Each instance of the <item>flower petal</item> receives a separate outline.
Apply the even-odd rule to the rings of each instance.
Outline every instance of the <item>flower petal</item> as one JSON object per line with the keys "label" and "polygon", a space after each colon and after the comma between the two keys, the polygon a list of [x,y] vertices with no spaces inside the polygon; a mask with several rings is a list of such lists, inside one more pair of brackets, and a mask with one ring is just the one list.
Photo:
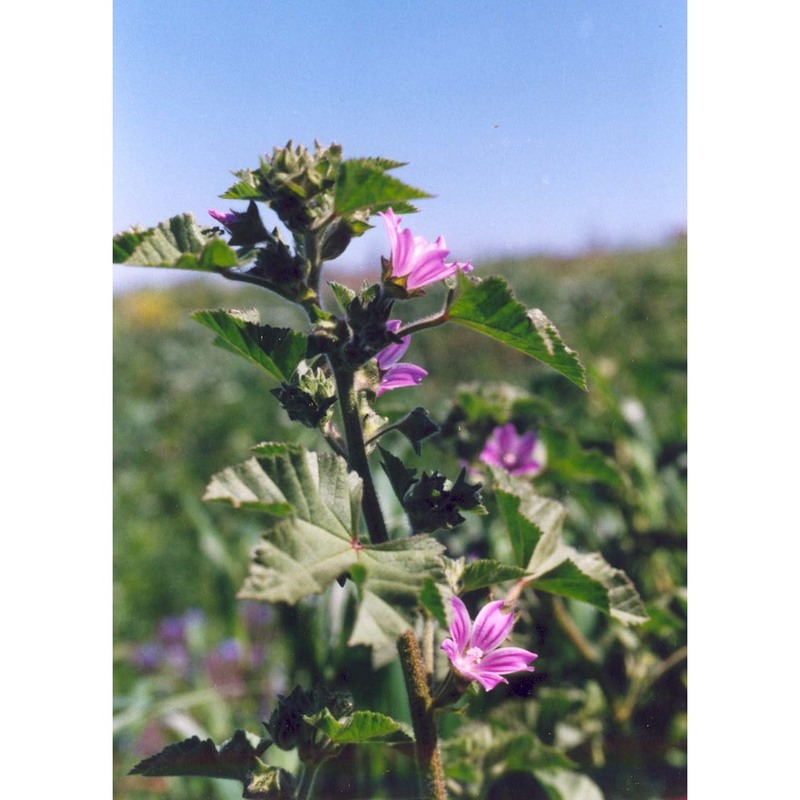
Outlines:
{"label": "flower petal", "polygon": [[389,344],[378,353],[376,357],[379,368],[383,371],[387,371],[392,365],[396,364],[405,353],[409,347],[411,335],[402,338],[401,342]]}
{"label": "flower petal", "polygon": [[503,612],[504,601],[499,600],[491,602],[484,606],[478,614],[474,623],[470,643],[472,647],[478,647],[485,653],[495,648],[508,636],[515,621],[514,614],[509,611]]}
{"label": "flower petal", "polygon": [[441,649],[445,651],[451,663],[454,665],[459,655],[460,649],[453,638],[445,638],[441,645]]}
{"label": "flower petal", "polygon": [[508,683],[507,679],[500,674],[484,670],[481,665],[470,670],[468,675],[465,671],[464,677],[478,681],[487,692],[494,688],[500,683]]}
{"label": "flower petal", "polygon": [[535,653],[516,647],[507,647],[497,649],[487,655],[481,660],[480,668],[493,672],[506,674],[521,671],[535,671],[529,664],[538,657]]}
{"label": "flower petal", "polygon": [[458,597],[454,595],[451,599],[451,606],[453,613],[453,620],[450,627],[450,634],[457,647],[458,652],[462,651],[468,644],[470,639],[471,621],[468,610],[462,600]]}
{"label": "flower petal", "polygon": [[384,392],[398,388],[418,385],[428,373],[425,369],[417,365],[402,362],[391,365],[382,377],[376,396],[381,396]]}

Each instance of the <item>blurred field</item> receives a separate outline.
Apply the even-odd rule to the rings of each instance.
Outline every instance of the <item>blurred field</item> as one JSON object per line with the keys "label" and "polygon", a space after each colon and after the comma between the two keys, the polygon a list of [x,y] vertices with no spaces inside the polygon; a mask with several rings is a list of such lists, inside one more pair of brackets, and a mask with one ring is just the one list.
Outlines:
{"label": "blurred field", "polygon": [[[441,439],[424,445],[422,467],[467,454],[471,442],[459,439],[457,386],[462,382],[509,383],[531,398],[520,413],[546,437],[555,461],[536,486],[568,505],[570,537],[577,547],[600,551],[634,580],[651,614],[651,621],[629,637],[578,608],[571,611],[603,645],[603,702],[590,708],[597,672],[546,631],[539,631],[538,691],[565,692],[561,717],[579,716],[573,754],[610,798],[670,798],[685,795],[686,692],[685,675],[686,609],[686,241],[684,237],[647,251],[597,252],[573,259],[535,258],[476,265],[476,275],[506,275],[520,301],[543,310],[587,366],[591,391],[584,393],[553,372],[475,333],[446,326],[416,336],[405,360],[423,365],[430,374],[420,387],[386,394],[379,407],[385,415],[418,403],[445,425]],[[203,504],[200,499],[211,474],[248,456],[248,447],[263,440],[300,440],[311,448],[324,449],[314,432],[294,426],[268,392],[275,384],[242,359],[212,346],[212,333],[188,318],[192,310],[257,306],[265,323],[305,328],[303,316],[263,291],[233,288],[221,279],[218,284],[192,283],[171,290],[139,291],[114,300],[114,496],[115,773],[118,798],[234,798],[242,792],[237,783],[124,778],[124,773],[138,760],[174,740],[194,734],[224,738],[237,726],[256,731],[276,694],[290,691],[295,681],[329,676],[312,636],[304,632],[309,610],[244,606],[234,599],[260,528],[257,516]],[[581,468],[575,459],[556,460],[571,431],[577,447],[604,455],[616,472],[605,474],[594,461]],[[397,311],[421,316],[439,307],[441,295],[436,292]],[[379,689],[394,686],[402,696],[397,671],[389,668],[375,685],[374,708],[387,701]],[[648,659],[674,659],[655,681],[636,680],[647,673]],[[451,539],[453,548],[467,549],[478,529],[467,526]],[[358,653],[342,655],[342,663],[356,675],[368,662]],[[387,760],[385,767],[402,778],[409,764]],[[343,783],[336,797],[352,797]],[[359,278],[337,275],[337,281],[359,282]]]}

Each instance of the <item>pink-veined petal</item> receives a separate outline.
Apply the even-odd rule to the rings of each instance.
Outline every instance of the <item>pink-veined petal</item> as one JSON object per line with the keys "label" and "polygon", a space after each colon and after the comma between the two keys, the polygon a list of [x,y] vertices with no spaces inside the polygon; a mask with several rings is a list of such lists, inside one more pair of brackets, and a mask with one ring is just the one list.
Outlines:
{"label": "pink-veined petal", "polygon": [[441,649],[445,651],[450,661],[454,664],[458,657],[460,649],[456,643],[452,638],[445,638],[441,645]]}
{"label": "pink-veined petal", "polygon": [[[401,343],[392,343],[380,351],[377,355],[377,362],[380,369],[384,371],[397,362],[405,353],[410,343],[410,336],[402,337]],[[393,333],[397,333],[402,324],[400,320],[389,320],[386,324],[387,330]]]}
{"label": "pink-veined petal", "polygon": [[379,368],[383,371],[387,370],[398,362],[400,358],[404,355],[408,348],[410,343],[410,335],[403,338],[400,343],[392,343],[380,351],[376,357]]}
{"label": "pink-veined petal", "polygon": [[497,649],[483,657],[480,664],[480,668],[493,672],[507,674],[519,671],[531,671],[535,669],[528,665],[537,658],[537,654],[518,647],[505,647]]}
{"label": "pink-veined petal", "polygon": [[376,392],[376,396],[380,396],[385,392],[394,389],[417,385],[428,375],[428,372],[420,366],[409,363],[402,362],[391,365],[381,379],[380,385]]}
{"label": "pink-veined petal", "polygon": [[388,238],[390,243],[390,253],[393,258],[397,248],[398,229],[402,218],[397,217],[390,207],[386,212],[379,212],[378,214],[383,220],[385,224]]}
{"label": "pink-veined petal", "polygon": [[473,670],[471,675],[466,676],[478,681],[483,686],[486,691],[489,691],[496,687],[499,683],[508,683],[506,678],[499,674],[487,671],[478,667]]}
{"label": "pink-veined petal", "polygon": [[460,598],[454,595],[451,599],[451,606],[453,613],[453,620],[450,626],[450,634],[456,645],[458,651],[462,650],[469,644],[471,627],[472,623],[466,606]]}
{"label": "pink-veined petal", "polygon": [[438,257],[434,258],[428,258],[413,269],[409,276],[406,286],[409,291],[413,291],[417,289],[443,280],[455,274],[455,269],[454,265],[446,263]]}
{"label": "pink-veined petal", "polygon": [[470,643],[472,647],[478,647],[485,653],[497,647],[509,634],[514,623],[514,614],[510,612],[503,613],[504,600],[492,601],[484,606],[478,614],[473,625],[472,634]]}

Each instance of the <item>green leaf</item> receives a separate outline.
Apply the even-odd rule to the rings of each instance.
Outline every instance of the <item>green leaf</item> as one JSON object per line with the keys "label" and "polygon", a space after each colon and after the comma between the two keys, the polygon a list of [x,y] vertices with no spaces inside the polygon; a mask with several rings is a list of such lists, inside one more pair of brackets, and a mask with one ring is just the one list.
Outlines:
{"label": "green leaf", "polygon": [[266,200],[266,196],[262,192],[256,185],[256,180],[251,170],[245,169],[234,173],[240,180],[224,193],[219,196],[223,199],[244,200]]}
{"label": "green leaf", "polygon": [[518,580],[526,575],[526,571],[519,566],[506,565],[492,559],[481,559],[465,565],[460,581],[461,592],[466,592],[511,580]]}
{"label": "green leaf", "polygon": [[599,553],[582,554],[567,547],[568,559],[549,571],[532,581],[531,585],[537,589],[589,603],[603,611],[624,624],[639,624],[647,621],[648,616],[640,597],[633,584],[624,572],[609,565]]}
{"label": "green leaf", "polygon": [[424,580],[423,587],[419,599],[422,606],[439,624],[443,628],[448,628],[448,621],[443,598],[443,593],[450,597],[451,595],[447,587],[440,584],[436,584],[431,578],[427,577]]}
{"label": "green leaf", "polygon": [[159,753],[138,763],[129,773],[152,777],[171,776],[216,778],[238,780],[245,786],[244,796],[264,800],[288,800],[294,796],[293,778],[282,769],[265,765],[259,758],[271,743],[238,729],[233,736],[218,749],[211,739],[201,740],[196,736],[165,748]]}
{"label": "green leaf", "polygon": [[136,266],[158,267],[204,271],[212,271],[240,266],[236,254],[226,242],[209,232],[211,228],[204,229],[198,226],[192,214],[187,213],[173,217],[150,229],[133,228],[114,237],[114,263]]}
{"label": "green leaf", "polygon": [[599,553],[582,554],[564,543],[562,533],[566,510],[556,501],[536,495],[528,482],[494,469],[496,497],[510,536],[517,564],[529,575],[528,584],[538,590],[586,602],[625,624],[638,624],[647,620],[647,615],[638,593],[624,571],[611,567]]}
{"label": "green leaf", "polygon": [[549,568],[564,559],[559,550],[562,544],[561,533],[566,511],[561,503],[535,494],[527,481],[510,475],[503,470],[493,470],[497,502],[506,524],[515,558],[516,565],[530,572]]}
{"label": "green leaf", "polygon": [[388,744],[409,743],[414,741],[413,734],[406,726],[383,714],[369,711],[357,711],[340,723],[327,708],[320,713],[305,717],[306,721],[322,732],[335,744],[362,744],[381,743]]}
{"label": "green leaf", "polygon": [[359,605],[350,644],[373,646],[375,662],[392,660],[397,637],[411,627],[426,577],[443,582],[442,545],[428,536],[416,536],[375,545],[360,543],[358,528],[362,487],[360,477],[348,471],[346,461],[330,453],[319,455],[294,445],[264,444],[257,449],[258,457],[214,476],[206,492],[206,499],[230,502],[233,506],[247,506],[272,512],[284,511],[286,516],[272,522],[255,551],[248,578],[239,594],[240,598],[294,604],[305,597],[321,592],[335,580],[349,573],[358,587]]}
{"label": "green leaf", "polygon": [[552,367],[583,389],[587,388],[585,371],[575,352],[565,345],[553,323],[538,309],[528,310],[515,298],[504,279],[496,276],[478,282],[458,272],[458,293],[447,313],[449,320],[478,331],[514,348]]}
{"label": "green leaf", "polygon": [[329,285],[338,304],[342,312],[346,314],[350,303],[356,298],[357,294],[356,292],[345,285],[331,280],[328,285]]}
{"label": "green leaf", "polygon": [[366,208],[373,213],[392,207],[399,213],[409,213],[414,208],[404,201],[431,197],[428,193],[412,187],[385,173],[387,169],[401,165],[397,162],[391,162],[381,159],[350,159],[342,162],[336,186],[334,207],[337,214],[344,215]]}
{"label": "green leaf", "polygon": [[573,432],[554,428],[548,425],[541,428],[538,432],[546,448],[548,469],[558,473],[567,480],[587,482],[596,481],[620,488],[625,487],[625,478],[619,467],[610,459],[597,450],[585,450]]}
{"label": "green leaf", "polygon": [[271,326],[258,324],[258,312],[254,309],[242,311],[208,310],[198,311],[191,315],[193,319],[209,328],[217,334],[215,344],[240,355],[281,381],[288,381],[301,361],[306,355],[307,337],[288,328],[275,328]]}
{"label": "green leaf", "polygon": [[544,786],[550,800],[604,800],[603,794],[597,785],[588,777],[579,773],[563,769],[534,769],[533,773]]}

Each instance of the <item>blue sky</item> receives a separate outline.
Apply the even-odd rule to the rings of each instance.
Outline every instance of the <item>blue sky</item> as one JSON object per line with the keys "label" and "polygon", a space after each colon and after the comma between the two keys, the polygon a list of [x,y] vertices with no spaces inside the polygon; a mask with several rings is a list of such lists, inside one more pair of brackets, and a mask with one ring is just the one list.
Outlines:
{"label": "blue sky", "polygon": [[[455,258],[478,261],[491,255],[540,251],[574,252],[591,245],[649,244],[686,225],[686,5],[676,1],[512,2],[270,2],[266,0],[114,0],[114,230],[134,224],[149,225],[188,210],[205,220],[208,207],[229,208],[218,196],[231,184],[230,170],[257,165],[259,154],[286,143],[341,142],[346,157],[378,155],[409,162],[396,176],[437,196],[420,204],[421,212],[405,222],[428,239],[444,233]],[[368,265],[387,247],[380,227],[352,245],[343,262]],[[118,269],[119,280],[133,282],[136,276]]]}

